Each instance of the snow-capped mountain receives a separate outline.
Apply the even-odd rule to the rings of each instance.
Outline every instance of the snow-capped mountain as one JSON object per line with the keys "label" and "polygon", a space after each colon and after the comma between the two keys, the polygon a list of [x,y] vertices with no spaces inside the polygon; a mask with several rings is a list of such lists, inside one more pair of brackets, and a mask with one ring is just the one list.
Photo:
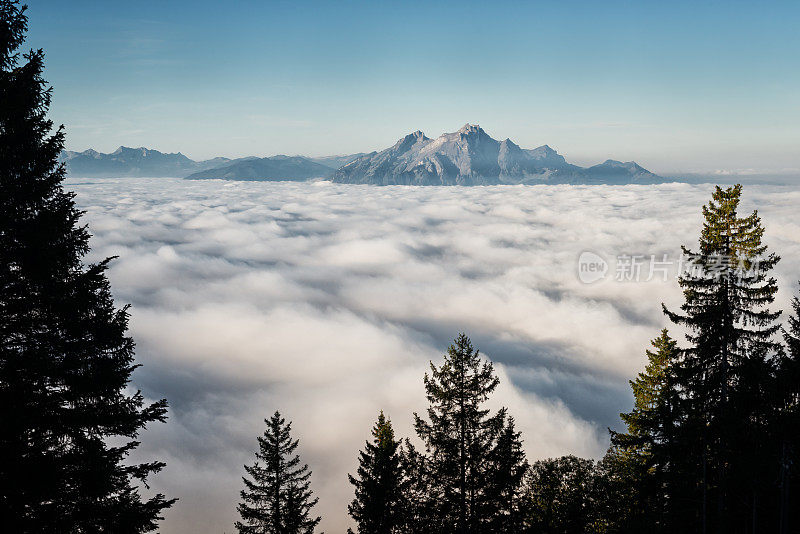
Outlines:
{"label": "snow-capped mountain", "polygon": [[473,185],[539,183],[652,183],[666,181],[633,162],[623,163],[610,160],[589,169],[570,164],[553,149],[546,145],[533,149],[523,149],[508,139],[498,141],[490,136],[478,125],[467,124],[456,132],[443,134],[435,139],[428,138],[420,130],[405,136],[394,145],[382,151],[366,154],[343,166],[331,176],[333,182],[386,185],[392,184],[413,185]]}

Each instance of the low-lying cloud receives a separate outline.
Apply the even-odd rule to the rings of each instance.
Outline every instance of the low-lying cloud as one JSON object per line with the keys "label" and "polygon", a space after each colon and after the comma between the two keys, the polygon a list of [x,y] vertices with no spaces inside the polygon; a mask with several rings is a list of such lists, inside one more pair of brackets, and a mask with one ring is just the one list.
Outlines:
{"label": "low-lying cloud", "polygon": [[[572,453],[598,458],[607,446],[607,427],[618,424],[618,413],[629,408],[628,380],[643,366],[644,350],[666,323],[659,305],[677,306],[682,298],[674,280],[614,281],[613,264],[606,280],[584,285],[577,277],[578,256],[588,250],[610,259],[622,254],[677,255],[681,244],[694,245],[701,225],[700,206],[708,200],[712,186],[677,184],[620,187],[534,186],[454,188],[379,187],[317,184],[126,179],[84,181],[72,178],[67,186],[76,191],[92,233],[92,259],[118,255],[109,274],[118,304],[131,303],[131,331],[137,343],[137,360],[144,365],[134,374],[134,384],[150,398],[169,398],[170,421],[146,430],[139,456],[166,460],[168,467],[152,481],[154,489],[180,498],[161,527],[163,533],[232,532],[244,463],[250,462],[265,418],[278,408],[293,423],[303,457],[310,464],[325,531],[342,532],[348,524],[345,506],[352,494],[346,478],[380,408],[391,417],[400,436],[412,436],[411,413],[425,409],[422,377],[430,360],[437,362],[454,335],[463,330],[497,366],[502,382],[494,402],[508,406],[520,425],[529,459]],[[767,227],[766,240],[784,258],[777,271],[781,287],[779,306],[785,306],[796,288],[800,227],[796,214],[800,190],[760,186],[745,189],[744,209],[758,208]]]}

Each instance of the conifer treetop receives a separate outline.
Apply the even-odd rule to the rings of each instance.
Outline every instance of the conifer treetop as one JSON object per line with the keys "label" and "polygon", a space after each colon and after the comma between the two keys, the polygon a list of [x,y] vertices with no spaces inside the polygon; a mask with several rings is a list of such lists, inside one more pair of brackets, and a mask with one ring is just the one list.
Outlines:
{"label": "conifer treetop", "polygon": [[246,476],[242,478],[245,488],[240,492],[241,500],[237,508],[242,520],[234,524],[239,532],[245,534],[277,533],[284,534],[312,534],[322,518],[311,516],[311,510],[319,500],[314,497],[310,487],[311,472],[307,464],[302,464],[296,451],[300,441],[291,437],[291,422],[287,422],[277,409],[270,418],[264,420],[266,428],[262,435],[257,437],[258,449],[255,454],[256,460],[253,464],[244,466]]}

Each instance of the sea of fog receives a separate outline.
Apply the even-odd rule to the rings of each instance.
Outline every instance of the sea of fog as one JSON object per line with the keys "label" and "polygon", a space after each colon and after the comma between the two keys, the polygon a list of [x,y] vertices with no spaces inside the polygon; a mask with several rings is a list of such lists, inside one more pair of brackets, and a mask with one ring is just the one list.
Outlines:
{"label": "sea of fog", "polygon": [[[607,447],[607,427],[618,426],[618,413],[630,407],[629,379],[642,368],[648,342],[667,324],[660,303],[677,308],[682,297],[675,281],[681,244],[695,246],[701,223],[701,206],[710,198],[711,185],[602,186],[390,187],[357,186],[322,183],[190,181],[175,179],[73,179],[68,180],[93,234],[91,260],[117,255],[109,274],[118,305],[131,304],[130,330],[138,346],[134,385],[150,399],[166,397],[170,404],[169,421],[146,430],[137,458],[166,460],[167,468],[153,480],[153,489],[180,498],[162,525],[164,534],[233,531],[243,464],[250,463],[264,419],[278,408],[293,423],[303,459],[310,464],[324,530],[339,533],[348,525],[346,505],[353,494],[347,480],[379,409],[390,416],[400,437],[412,435],[412,412],[425,410],[422,378],[430,361],[438,362],[450,341],[463,330],[494,364],[503,381],[492,402],[507,406],[517,420],[530,460],[569,453],[598,458]],[[785,308],[800,280],[800,189],[770,186],[745,187],[743,210],[758,209],[766,228],[765,241],[783,257],[776,274],[782,288],[777,305]],[[579,258],[589,259],[601,278],[590,284],[579,272]]]}

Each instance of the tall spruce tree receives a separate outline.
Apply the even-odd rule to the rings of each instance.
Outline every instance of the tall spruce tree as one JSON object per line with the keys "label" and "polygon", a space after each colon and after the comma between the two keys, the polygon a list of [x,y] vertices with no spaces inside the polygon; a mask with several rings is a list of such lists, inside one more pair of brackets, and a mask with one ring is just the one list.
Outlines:
{"label": "tall spruce tree", "polygon": [[295,452],[300,441],[291,437],[291,422],[287,423],[277,410],[270,419],[265,421],[267,427],[263,435],[258,437],[259,450],[255,454],[257,461],[252,465],[244,467],[248,477],[243,477],[245,488],[240,494],[242,501],[237,507],[242,520],[234,524],[239,532],[245,534],[311,534],[320,521],[321,517],[311,517],[311,510],[319,500],[313,497],[310,487],[311,472],[306,464],[301,465],[299,456]]}
{"label": "tall spruce tree", "polygon": [[126,335],[128,316],[126,309],[115,308],[106,274],[109,260],[87,266],[82,260],[89,250],[89,232],[79,221],[82,214],[62,186],[65,170],[57,161],[64,144],[63,126],[54,131],[47,114],[52,92],[42,77],[44,53],[40,50],[19,54],[27,29],[26,8],[13,0],[0,0],[0,422],[0,516],[6,532],[145,532],[154,530],[163,510],[174,502],[159,494],[144,500],[138,487],[165,465],[159,461],[125,466],[125,459],[137,446],[136,436],[149,422],[165,420],[167,406],[164,400],[146,405],[141,393],[127,391],[134,365],[134,342]]}
{"label": "tall spruce tree", "polygon": [[400,442],[396,440],[391,423],[381,411],[372,432],[373,440],[366,443],[364,450],[360,452],[357,476],[347,475],[355,490],[355,498],[348,507],[349,514],[356,521],[358,534],[390,534],[403,532],[406,521],[405,517],[407,481],[403,472],[402,453]]}
{"label": "tall spruce tree", "polygon": [[[465,334],[460,334],[449,348],[442,365],[438,368],[431,362],[431,375],[425,374],[426,395],[430,405],[427,412],[428,421],[415,414],[415,430],[425,446],[425,468],[433,474],[424,478],[428,481],[426,511],[433,516],[439,532],[460,533],[502,532],[498,518],[517,514],[518,510],[513,501],[522,483],[525,471],[525,463],[518,434],[503,408],[493,415],[483,406],[499,382],[491,363],[483,360]],[[508,453],[509,466],[498,460],[503,453]],[[513,517],[503,519],[513,523]]]}
{"label": "tall spruce tree", "polygon": [[671,375],[672,367],[678,356],[677,342],[671,338],[666,327],[652,342],[653,350],[645,351],[648,362],[643,372],[630,382],[634,398],[634,407],[631,412],[620,414],[627,432],[611,432],[611,446],[601,466],[608,470],[609,483],[615,486],[612,490],[618,500],[626,505],[622,507],[611,505],[620,513],[610,521],[616,525],[616,530],[624,532],[638,532],[646,529],[652,532],[669,532],[669,495],[664,491],[670,463],[666,455],[677,422],[673,418],[673,408],[679,402]]}
{"label": "tall spruce tree", "polygon": [[[663,309],[673,322],[686,328],[689,346],[681,351],[676,368],[677,387],[683,396],[680,430],[673,441],[672,457],[686,478],[674,485],[675,503],[685,503],[683,518],[700,532],[723,532],[758,531],[757,518],[764,485],[772,475],[764,463],[767,431],[765,423],[770,408],[766,388],[773,373],[774,355],[780,352],[780,346],[773,338],[779,327],[776,321],[780,313],[768,310],[777,290],[777,282],[768,274],[780,259],[762,243],[764,229],[756,212],[741,218],[738,211],[742,188],[738,185],[726,189],[716,188],[709,203],[703,208],[704,222],[697,253],[683,249],[693,260],[692,268],[678,280],[686,299],[679,314]],[[695,488],[679,499],[680,488]]]}

